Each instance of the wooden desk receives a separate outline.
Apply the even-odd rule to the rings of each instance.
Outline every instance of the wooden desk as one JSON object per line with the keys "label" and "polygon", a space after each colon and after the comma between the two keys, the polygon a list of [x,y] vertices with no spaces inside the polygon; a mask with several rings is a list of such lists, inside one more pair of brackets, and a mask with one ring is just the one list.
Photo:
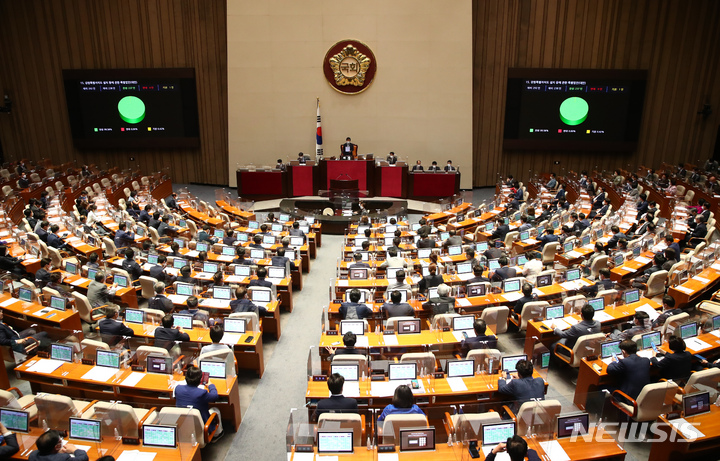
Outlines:
{"label": "wooden desk", "polygon": [[471,207],[472,204],[468,202],[465,202],[461,204],[454,207],[449,210],[441,212],[430,214],[425,216],[426,220],[430,223],[436,225],[441,224],[445,222],[451,217],[453,217],[459,213],[464,211]]}
{"label": "wooden desk", "polygon": [[0,305],[5,315],[5,322],[14,325],[12,319],[16,320],[36,324],[42,329],[47,328],[59,330],[65,330],[70,333],[79,330],[79,333],[74,333],[81,339],[83,338],[81,320],[78,313],[70,309],[62,311],[51,309],[49,313],[42,315],[37,314],[44,308],[41,304],[24,302],[15,298],[15,302],[10,302],[11,296],[7,293],[0,293]]}
{"label": "wooden desk", "polygon": [[[239,338],[236,344],[232,345],[237,363],[238,370],[248,370],[255,371],[261,379],[264,372],[264,362],[263,351],[262,332],[247,332]],[[125,325],[131,328],[134,332],[136,337],[144,338],[150,340],[148,343],[154,344],[154,332],[158,325],[148,324],[125,323]],[[183,331],[190,337],[190,342],[195,343],[199,346],[207,345],[212,343],[209,333],[209,329],[205,328],[183,329]],[[249,342],[245,342],[248,338],[252,338]]]}
{"label": "wooden desk", "polygon": [[[82,377],[91,370],[92,366],[78,363],[66,363],[51,373],[41,373],[27,370],[39,359],[31,359],[15,367],[16,377],[30,382],[33,393],[44,392],[57,393],[59,388],[63,388],[62,393],[72,398],[88,400],[116,400],[135,405],[152,407],[176,406],[171,379],[177,382],[185,379],[182,374],[168,375],[149,373],[141,373],[143,376],[137,384],[124,384],[124,380],[134,373],[129,369],[119,369],[116,375],[104,382],[92,381]],[[216,386],[220,399],[212,405],[220,409],[223,420],[229,422],[236,432],[241,422],[238,383],[238,378],[234,377],[226,380],[211,378],[210,382]]]}
{"label": "wooden desk", "polygon": [[216,205],[221,208],[224,212],[242,220],[247,221],[256,220],[256,215],[252,212],[243,210],[239,208],[233,206],[223,200],[216,200]]}
{"label": "wooden desk", "polygon": [[[126,288],[121,288],[117,290],[114,296],[122,304],[132,308],[138,308],[137,292],[133,286],[130,286]],[[90,280],[79,275],[71,275],[64,278],[63,283],[71,285],[76,290],[83,294],[87,295],[89,285],[91,281]]]}
{"label": "wooden desk", "polygon": [[650,261],[644,262],[634,259],[625,261],[621,266],[618,266],[611,269],[611,281],[618,282],[643,275],[643,272],[651,266],[653,262],[654,253],[647,251],[640,255]]}
{"label": "wooden desk", "polygon": [[665,415],[660,415],[658,428],[665,436],[665,441],[651,443],[649,459],[655,461],[666,461],[684,459],[694,459],[705,456],[712,458],[717,458],[717,453],[720,448],[720,409],[711,403],[709,413],[686,418],[687,422],[694,424],[704,437],[689,438],[672,426]]}
{"label": "wooden desk", "polygon": [[676,286],[671,286],[667,293],[676,300],[678,307],[686,305],[702,296],[708,292],[716,289],[718,282],[720,282],[720,271],[716,270],[709,266],[699,274],[689,279],[683,284]]}
{"label": "wooden desk", "polygon": [[[124,445],[113,437],[103,437],[102,442],[98,443],[82,440],[73,439],[67,438],[68,442],[78,446],[91,446],[87,452],[89,459],[94,460],[106,455],[112,456],[116,459],[121,455],[124,450],[135,450],[145,453],[155,453],[155,461],[201,461],[201,452],[198,445],[194,446],[184,441],[178,441],[178,448],[161,448],[145,447],[141,445]],[[28,434],[19,433],[15,433],[18,442],[19,450],[11,459],[22,460],[27,460],[32,451],[37,450],[36,441],[38,437],[44,433],[43,429],[34,427]]]}
{"label": "wooden desk", "polygon": [[214,218],[191,207],[189,203],[185,201],[178,201],[177,204],[180,209],[191,219],[196,222],[200,224],[208,224],[213,227],[218,227],[222,225],[224,221],[219,218]]}

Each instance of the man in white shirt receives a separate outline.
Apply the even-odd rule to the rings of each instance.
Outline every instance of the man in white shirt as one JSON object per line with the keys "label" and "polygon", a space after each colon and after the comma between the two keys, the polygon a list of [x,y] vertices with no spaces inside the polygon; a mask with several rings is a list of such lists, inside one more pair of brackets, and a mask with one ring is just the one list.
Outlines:
{"label": "man in white shirt", "polygon": [[382,268],[403,268],[407,267],[407,263],[406,263],[405,259],[399,256],[398,255],[397,249],[393,248],[389,248],[387,252],[388,256],[387,258],[381,265]]}
{"label": "man in white shirt", "polygon": [[213,344],[207,345],[202,347],[200,354],[203,354],[216,351],[222,351],[229,350],[229,346],[225,344],[220,343],[224,335],[224,330],[223,326],[219,324],[214,324],[210,329],[209,334]]}
{"label": "man in white shirt", "polygon": [[538,274],[543,271],[543,266],[542,261],[536,258],[536,254],[533,252],[529,252],[525,254],[528,261],[527,261],[523,267],[522,272],[523,275],[530,283],[535,284],[536,280]]}

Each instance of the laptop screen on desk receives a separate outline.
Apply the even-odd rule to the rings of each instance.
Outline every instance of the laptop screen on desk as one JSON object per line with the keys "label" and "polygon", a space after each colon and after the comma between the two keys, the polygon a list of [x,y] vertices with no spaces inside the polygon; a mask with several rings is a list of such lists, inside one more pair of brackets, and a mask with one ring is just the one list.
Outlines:
{"label": "laptop screen on desk", "polygon": [[149,424],[145,424],[142,426],[143,438],[143,445],[146,446],[166,448],[175,448],[177,445],[176,426],[153,425]]}
{"label": "laptop screen on desk", "polygon": [[231,288],[229,287],[221,287],[215,286],[217,287],[213,287],[213,298],[217,299],[226,300],[230,300],[231,298]]}
{"label": "laptop screen on desk", "polygon": [[19,288],[18,289],[18,297],[21,301],[32,302],[33,294],[31,290],[27,288],[21,288],[23,287]]}
{"label": "laptop screen on desk", "polygon": [[226,318],[224,321],[224,331],[228,333],[239,333],[244,334],[246,331],[246,319],[240,318]]}
{"label": "laptop screen on desk", "polygon": [[62,297],[55,296],[51,296],[50,302],[50,306],[54,309],[62,311],[66,310],[66,299]]}
{"label": "laptop screen on desk", "polygon": [[142,324],[144,321],[144,311],[137,309],[125,309],[125,322],[130,323]]}
{"label": "laptop screen on desk", "polygon": [[193,285],[184,283],[177,283],[176,286],[176,292],[178,295],[187,296],[192,296],[193,294]]}
{"label": "laptop screen on desk", "polygon": [[266,303],[270,303],[272,294],[270,290],[253,290],[251,293],[251,299],[253,302]]}
{"label": "laptop screen on desk", "polygon": [[462,377],[469,377],[474,376],[474,360],[457,360],[453,361],[447,361],[447,378]]}
{"label": "laptop screen on desk", "polygon": [[592,307],[594,311],[599,311],[604,310],[605,305],[604,301],[605,301],[604,297],[599,297],[601,298],[595,298],[588,300],[588,304]]}
{"label": "laptop screen on desk", "polygon": [[224,246],[223,248],[222,246],[221,254],[224,256],[234,256],[236,253],[236,251],[234,247],[228,246]]}
{"label": "laptop screen on desk", "polygon": [[389,364],[389,368],[388,373],[389,380],[412,380],[417,379],[417,363],[413,362],[411,363],[393,363]]}
{"label": "laptop screen on desk", "polygon": [[205,262],[203,265],[203,272],[210,273],[215,273],[218,271],[219,265],[216,263]]}
{"label": "laptop screen on desk", "polygon": [[515,422],[488,424],[483,425],[482,430],[482,446],[489,446],[496,445],[500,443],[505,443],[507,439],[515,435]]}
{"label": "laptop screen on desk", "polygon": [[400,452],[426,451],[435,451],[435,427],[429,427],[427,428],[420,428],[400,429]]}
{"label": "laptop screen on desk", "polygon": [[192,329],[193,327],[192,321],[193,317],[192,315],[184,314],[173,314],[174,327],[180,327],[186,329]]}
{"label": "laptop screen on desk", "polygon": [[396,334],[413,334],[420,333],[421,321],[420,319],[410,319],[406,320],[401,320],[397,321],[397,329]]}
{"label": "laptop screen on desk", "polygon": [[710,412],[710,396],[709,391],[696,393],[683,396],[683,412],[685,418],[697,415]]}
{"label": "laptop screen on desk", "polygon": [[65,345],[56,343],[52,343],[51,346],[51,353],[50,355],[51,359],[59,360],[67,362],[72,362],[73,351],[73,347],[69,345]]}
{"label": "laptop screen on desk", "polygon": [[250,250],[250,258],[253,259],[264,259],[265,255],[265,251],[263,249],[255,248]]}
{"label": "laptop screen on desk", "polygon": [[473,272],[472,263],[468,262],[464,262],[466,263],[461,263],[457,264],[456,269],[457,274],[462,274],[471,273]]}
{"label": "laptop screen on desk", "polygon": [[516,371],[516,366],[519,361],[528,359],[526,358],[528,357],[524,354],[522,355],[506,356],[501,358],[501,369],[504,371],[508,371],[512,372]]}
{"label": "laptop screen on desk", "polygon": [[679,329],[681,338],[686,339],[694,337],[698,334],[697,328],[698,324],[696,322],[693,322],[682,325],[680,325]]}
{"label": "laptop screen on desk", "polygon": [[330,365],[330,373],[332,374],[337,373],[344,377],[346,381],[359,381],[359,364],[355,363],[334,363]]}
{"label": "laptop screen on desk", "polygon": [[251,275],[251,266],[247,265],[241,265],[239,264],[234,266],[234,275],[239,276],[247,277]]}
{"label": "laptop screen on desk", "polygon": [[173,261],[173,268],[178,269],[180,269],[187,265],[187,261],[185,259],[179,258],[174,258]]}
{"label": "laptop screen on desk", "polygon": [[568,242],[564,244],[563,249],[565,253],[567,253],[573,251],[574,247],[574,246],[573,242]]}
{"label": "laptop screen on desk", "polygon": [[492,222],[485,224],[485,232],[488,233],[493,231],[494,229],[494,223]]}
{"label": "laptop screen on desk", "polygon": [[485,241],[476,244],[476,251],[479,252],[485,252],[488,248],[488,243],[489,242]]}
{"label": "laptop screen on desk", "polygon": [[271,231],[276,232],[282,232],[283,228],[283,225],[280,223],[273,223],[271,227]]}
{"label": "laptop screen on desk", "polygon": [[29,431],[29,413],[25,411],[4,408],[0,410],[0,421],[8,430],[25,433]]}
{"label": "laptop screen on desk", "polygon": [[450,256],[454,256],[462,254],[462,246],[458,245],[453,245],[448,247],[448,255]]}
{"label": "laptop screen on desk", "polygon": [[464,315],[462,316],[452,317],[452,329],[455,331],[468,330],[472,330],[474,327],[475,316],[471,315]]}
{"label": "laptop screen on desk", "polygon": [[530,237],[530,232],[528,231],[524,231],[519,234],[519,237],[522,242],[523,241],[528,240]]}
{"label": "laptop screen on desk", "polygon": [[285,267],[275,266],[269,266],[267,269],[267,276],[268,278],[277,279],[281,279],[285,278]]}
{"label": "laptop screen on desk", "polygon": [[552,274],[545,274],[537,276],[536,282],[538,287],[542,287],[551,285],[553,280],[553,278]]}
{"label": "laptop screen on desk", "polygon": [[563,305],[556,305],[554,306],[548,306],[546,309],[546,318],[547,320],[551,320],[564,317],[564,309]]}
{"label": "laptop screen on desk", "polygon": [[580,269],[570,269],[566,271],[566,280],[569,281],[574,281],[580,279],[581,275],[581,273]]}
{"label": "laptop screen on desk", "polygon": [[206,360],[200,360],[200,367],[203,373],[208,373],[210,378],[218,378],[222,379],[226,378],[226,371],[225,362]]}
{"label": "laptop screen on desk", "polygon": [[640,297],[640,293],[638,289],[634,289],[630,290],[626,290],[623,294],[623,298],[624,304],[630,304],[639,301]]}
{"label": "laptop screen on desk", "polygon": [[488,262],[488,267],[490,271],[494,271],[498,269],[500,267],[499,260],[497,259],[490,259]]}
{"label": "laptop screen on desk", "polygon": [[515,279],[517,280],[512,280],[504,281],[503,284],[503,291],[507,293],[508,292],[520,291],[520,280]]}
{"label": "laptop screen on desk", "polygon": [[433,249],[427,248],[422,248],[417,250],[417,255],[419,259],[426,259],[430,257],[432,250]]}
{"label": "laptop screen on desk", "polygon": [[259,229],[260,225],[258,221],[249,221],[248,224],[248,228],[251,229]]}
{"label": "laptop screen on desk", "polygon": [[69,262],[65,262],[65,271],[69,273],[74,275],[77,274],[78,266],[74,263]]}
{"label": "laptop screen on desk", "polygon": [[485,285],[481,283],[479,284],[474,284],[468,285],[467,290],[467,296],[471,297],[478,296],[484,296],[486,293],[486,285]]}
{"label": "laptop screen on desk", "polygon": [[348,332],[352,332],[357,335],[365,335],[365,326],[364,321],[360,320],[361,321],[351,320],[342,320],[340,323],[340,335],[343,336]]}
{"label": "laptop screen on desk", "polygon": [[[147,258],[147,262],[150,264],[154,265],[158,264],[158,255],[156,254],[148,254]],[[88,278],[90,278],[89,276],[88,274]]]}
{"label": "laptop screen on desk", "polygon": [[612,341],[608,341],[601,344],[601,358],[608,358],[614,355],[621,356],[622,354],[620,348],[620,340],[616,340]]}
{"label": "laptop screen on desk", "polygon": [[146,360],[146,367],[147,371],[151,373],[168,374],[172,374],[172,358],[170,357],[149,355]]}
{"label": "laptop screen on desk", "polygon": [[652,348],[652,345],[659,346],[662,344],[661,333],[662,332],[656,331],[648,333],[642,335],[642,349],[647,349]]}
{"label": "laptop screen on desk", "polygon": [[582,237],[581,242],[582,245],[585,246],[589,245],[591,241],[591,237],[590,235],[586,235]]}
{"label": "laptop screen on desk", "polygon": [[366,268],[353,268],[349,270],[349,279],[352,280],[363,280],[368,278],[369,274],[369,270]]}
{"label": "laptop screen on desk", "polygon": [[206,253],[209,249],[210,248],[208,243],[199,242],[197,243],[196,244],[196,251],[201,252],[205,251]]}
{"label": "laptop screen on desk", "polygon": [[720,315],[717,315],[712,318],[712,329],[715,330],[720,329]]}
{"label": "laptop screen on desk", "polygon": [[185,246],[185,241],[182,239],[173,239],[173,242],[178,244],[179,248],[184,248]]}
{"label": "laptop screen on desk", "polygon": [[353,431],[317,431],[317,450],[318,454],[335,453],[353,453]]}
{"label": "laptop screen on desk", "polygon": [[221,239],[224,238],[225,234],[223,230],[217,229],[213,231],[213,234],[216,239],[217,238]]}
{"label": "laptop screen on desk", "polygon": [[127,277],[118,274],[114,274],[113,277],[113,281],[119,286],[123,288],[127,288],[129,283]]}
{"label": "laptop screen on desk", "polygon": [[263,244],[270,245],[274,245],[275,243],[275,237],[271,235],[264,235],[263,238]]}
{"label": "laptop screen on desk", "polygon": [[623,264],[624,260],[624,256],[621,254],[616,254],[613,259],[615,266],[619,266]]}
{"label": "laptop screen on desk", "polygon": [[236,235],[236,239],[240,242],[247,242],[249,238],[249,235],[245,233],[239,232]]}
{"label": "laptop screen on desk", "polygon": [[96,365],[101,366],[113,368],[119,368],[120,364],[120,352],[107,351],[98,349],[96,351]]}
{"label": "laptop screen on desk", "polygon": [[579,414],[575,414],[563,416],[562,415],[558,416],[557,421],[558,422],[557,433],[558,438],[569,437],[573,435],[580,435],[588,433],[589,423],[589,413],[581,413]]}

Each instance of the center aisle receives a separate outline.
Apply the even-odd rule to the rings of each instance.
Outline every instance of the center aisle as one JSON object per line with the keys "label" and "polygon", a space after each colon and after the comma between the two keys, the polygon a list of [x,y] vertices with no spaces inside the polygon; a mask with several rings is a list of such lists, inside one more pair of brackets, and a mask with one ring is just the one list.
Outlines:
{"label": "center aisle", "polygon": [[248,409],[243,415],[242,423],[236,435],[225,459],[231,461],[242,459],[262,459],[275,460],[286,459],[285,444],[285,435],[291,408],[298,408],[304,405],[307,388],[306,369],[309,346],[318,346],[321,334],[321,315],[323,307],[328,304],[328,289],[330,282],[334,277],[339,248],[343,240],[342,236],[323,234],[323,247],[318,249],[317,258],[312,261],[312,269],[305,279],[302,291],[296,292],[293,298],[295,308],[282,327],[282,335],[268,363]]}

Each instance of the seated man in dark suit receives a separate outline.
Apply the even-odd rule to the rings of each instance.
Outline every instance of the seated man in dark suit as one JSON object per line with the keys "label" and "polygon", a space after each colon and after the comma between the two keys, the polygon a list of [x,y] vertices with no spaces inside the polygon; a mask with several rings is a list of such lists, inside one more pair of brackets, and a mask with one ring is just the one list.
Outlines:
{"label": "seated man in dark suit", "polygon": [[111,347],[119,342],[123,336],[134,337],[134,331],[119,320],[119,308],[116,306],[107,306],[105,309],[106,318],[99,321],[98,326],[99,331],[104,342],[108,343]]}
{"label": "seated man in dark suit", "polygon": [[542,377],[533,378],[533,366],[531,362],[527,360],[521,360],[517,362],[516,367],[518,377],[516,380],[511,378],[498,380],[498,391],[502,394],[509,394],[515,402],[516,408],[518,408],[524,403],[534,399],[544,400],[545,388],[545,383]]}
{"label": "seated man in dark suit", "polygon": [[47,337],[47,332],[37,332],[33,329],[27,329],[17,332],[15,329],[3,322],[3,315],[4,311],[0,308],[0,346],[8,346],[14,351],[21,353],[26,353],[26,347],[31,346],[36,340],[37,342],[44,341]]}
{"label": "seated man in dark suit", "polygon": [[491,235],[490,238],[492,241],[498,239],[504,241],[507,234],[510,230],[509,226],[505,224],[503,218],[498,218],[496,221],[497,227]]}
{"label": "seated man in dark suit", "polygon": [[208,313],[209,312],[198,309],[199,303],[197,297],[193,296],[189,296],[186,302],[186,309],[180,311],[179,314],[185,314],[193,316],[193,321],[198,320],[203,321],[207,326],[209,318]]}
{"label": "seated man in dark suit", "polygon": [[30,278],[33,276],[27,272],[19,259],[13,257],[8,255],[8,251],[6,245],[0,245],[0,271],[8,271],[13,275],[20,278]]}
{"label": "seated man in dark suit", "polygon": [[126,271],[127,271],[133,281],[137,281],[142,274],[143,273],[142,268],[134,259],[134,252],[132,248],[127,248],[125,251],[125,258],[122,262],[121,267]]}
{"label": "seated man in dark suit", "polygon": [[247,288],[240,286],[235,290],[236,299],[230,302],[230,306],[232,313],[253,312],[260,316],[267,315],[267,309],[263,306],[256,305],[251,300],[247,298]]}
{"label": "seated man in dark suit", "polygon": [[71,249],[58,234],[59,229],[59,225],[53,224],[50,228],[50,232],[47,236],[47,245],[54,248],[58,249],[62,249],[66,250],[71,251]]}
{"label": "seated man in dark suit", "polygon": [[466,357],[468,350],[479,349],[495,349],[497,346],[497,337],[494,335],[487,335],[487,326],[485,320],[479,319],[480,318],[474,320],[473,327],[476,336],[466,338],[461,341],[461,349]]}
{"label": "seated man in dark suit", "polygon": [[[592,306],[587,304],[581,308],[581,315],[582,321],[572,326],[568,329],[563,331],[556,327],[554,327],[554,331],[555,335],[561,338],[558,342],[565,345],[568,348],[572,350],[579,338],[586,335],[597,333],[601,332],[601,325],[599,321],[592,320],[595,312]],[[552,350],[555,350],[555,345],[553,345]],[[563,351],[563,349],[559,349],[559,351]]]}
{"label": "seated man in dark suit", "polygon": [[396,164],[398,159],[394,152],[390,152],[386,159],[387,163],[390,165],[394,165]]}
{"label": "seated man in dark suit", "polygon": [[415,165],[412,167],[411,171],[414,172],[420,172],[424,171],[424,167],[422,165],[420,160],[417,160]]}
{"label": "seated man in dark suit", "polygon": [[64,444],[59,432],[55,430],[49,430],[38,437],[35,443],[38,449],[31,452],[28,458],[29,461],[67,461],[71,460],[80,461],[88,461],[88,456],[86,451],[79,449],[71,443]]}
{"label": "seated man in dark suit", "polygon": [[608,240],[607,245],[608,248],[613,249],[617,246],[618,243],[621,238],[626,238],[626,236],[620,229],[617,225],[612,225],[611,228],[612,237]]}
{"label": "seated man in dark suit", "polygon": [[446,166],[444,167],[444,171],[447,172],[454,172],[456,171],[456,167],[452,165],[452,160],[448,160]]}
{"label": "seated man in dark suit", "polygon": [[344,383],[344,377],[338,373],[334,373],[328,377],[327,385],[331,395],[328,399],[320,400],[317,404],[316,410],[313,414],[313,420],[317,421],[320,415],[324,413],[358,413],[358,408],[357,401],[352,398],[347,398],[342,395],[342,391]]}
{"label": "seated man in dark suit", "polygon": [[290,270],[296,270],[296,266],[295,263],[285,256],[285,248],[278,248],[275,256],[272,256],[271,261],[271,265],[274,266],[286,267],[286,264],[289,263]]}
{"label": "seated man in dark suit", "polygon": [[10,457],[19,451],[19,446],[17,440],[16,435],[10,431],[0,422],[0,443],[5,442],[4,446],[0,446],[0,459],[10,459]]}
{"label": "seated man in dark suit", "polygon": [[651,359],[651,364],[659,369],[661,378],[678,381],[685,382],[692,372],[692,354],[686,350],[686,344],[682,338],[675,336],[671,336],[668,341],[668,347],[672,352],[668,354],[661,352]]}
{"label": "seated man in dark suit", "polygon": [[256,272],[257,278],[250,281],[248,287],[258,286],[263,287],[272,288],[273,286],[272,282],[265,280],[267,273],[267,269],[263,267],[259,267]]}
{"label": "seated man in dark suit", "polygon": [[517,300],[513,309],[514,314],[519,318],[526,303],[532,302],[537,300],[536,296],[533,295],[533,285],[527,282],[523,284],[522,289],[523,296]]}
{"label": "seated man in dark suit", "polygon": [[499,258],[498,263],[501,264],[499,268],[495,270],[491,278],[491,282],[497,282],[502,281],[506,279],[515,277],[517,276],[516,269],[508,267],[508,259],[505,255]]}
{"label": "seated man in dark suit", "polygon": [[544,248],[545,245],[552,242],[559,242],[559,239],[560,240],[558,235],[554,234],[552,228],[548,229],[546,229],[543,233],[538,239],[540,243],[540,248]]}
{"label": "seated man in dark suit", "polygon": [[[628,339],[622,341],[619,346],[623,357],[617,361],[613,361],[608,365],[607,370],[608,375],[618,378],[620,382],[619,390],[631,398],[636,400],[645,385],[650,383],[650,359],[637,356],[637,344],[633,341]],[[618,397],[624,399],[623,397]]]}
{"label": "seated man in dark suit", "polygon": [[637,310],[633,317],[633,322],[631,327],[625,330],[615,329],[612,333],[607,336],[614,340],[620,340],[631,339],[635,336],[643,333],[647,331],[649,326],[649,315],[645,311]]}
{"label": "seated man in dark suit", "polygon": [[440,314],[444,314],[455,313],[455,298],[450,296],[450,287],[443,283],[437,286],[437,296],[430,299],[421,306],[425,309],[432,309],[432,315],[433,317]]}
{"label": "seated man in dark suit", "polygon": [[168,240],[177,234],[178,230],[176,227],[169,224],[170,220],[170,215],[164,215],[157,229],[159,237]]}
{"label": "seated man in dark suit", "polygon": [[[685,241],[685,245],[693,248],[699,243],[701,239],[705,239],[707,235],[707,226],[706,224],[707,220],[701,215],[697,215],[695,218],[696,225],[692,232],[686,234]],[[692,239],[696,239],[692,244]]]}
{"label": "seated man in dark suit", "polygon": [[343,343],[344,347],[334,348],[327,346],[324,348],[331,354],[331,358],[337,355],[366,355],[368,351],[365,349],[358,349],[354,347],[357,341],[357,337],[355,333],[349,331],[343,335]]}
{"label": "seated man in dark suit", "polygon": [[437,274],[437,266],[435,263],[431,263],[428,267],[428,271],[429,275],[424,277],[420,280],[418,284],[418,288],[421,293],[425,293],[430,288],[436,287],[443,283],[443,278],[441,274]]}
{"label": "seated man in dark suit", "polygon": [[390,293],[390,301],[383,304],[380,311],[385,314],[385,318],[388,318],[402,316],[414,316],[414,309],[407,303],[401,303],[402,296],[400,291],[395,290]]}
{"label": "seated man in dark suit", "polygon": [[651,275],[656,272],[661,271],[663,265],[666,261],[662,252],[655,254],[653,258],[653,264],[651,267],[644,271],[643,275],[639,276],[631,281],[631,285],[636,288],[643,288],[648,281]]}
{"label": "seated man in dark suit", "polygon": [[172,313],[174,306],[173,302],[165,296],[165,284],[162,282],[157,282],[154,286],[155,296],[148,300],[148,308],[153,309],[160,310],[167,314]]}
{"label": "seated man in dark suit", "polygon": [[668,318],[672,316],[681,314],[683,310],[679,308],[675,308],[676,302],[672,296],[667,294],[663,296],[662,303],[662,312],[652,323],[652,328],[654,329],[661,328],[665,323]]}
{"label": "seated man in dark suit", "polygon": [[613,281],[610,278],[611,274],[610,269],[604,268],[599,270],[599,278],[595,284],[581,287],[581,291],[588,296],[595,297],[599,291],[613,289],[615,285]]}
{"label": "seated man in dark suit", "polygon": [[430,238],[428,234],[424,233],[420,233],[420,238],[417,242],[417,248],[436,248],[437,244],[435,240]]}
{"label": "seated man in dark suit", "polygon": [[176,341],[191,341],[188,333],[184,332],[182,328],[174,326],[174,319],[172,314],[167,314],[162,319],[162,326],[155,329],[154,335],[155,341],[155,345],[159,347],[163,347],[169,350],[173,347]]}
{"label": "seated man in dark suit", "polygon": [[640,200],[638,203],[636,208],[637,210],[636,220],[640,220],[641,217],[648,211],[649,205],[648,201],[647,200],[647,195],[646,193],[642,193],[641,195],[640,193]]}
{"label": "seated man in dark suit", "polygon": [[350,137],[347,137],[345,143],[341,145],[341,158],[357,158],[357,145],[352,143]]}
{"label": "seated man in dark suit", "polygon": [[341,303],[339,310],[339,314],[343,320],[348,319],[364,319],[372,317],[373,313],[372,309],[365,304],[359,302],[361,298],[361,292],[357,289],[351,289],[349,295],[350,301]]}
{"label": "seated man in dark suit", "polygon": [[349,265],[349,269],[360,268],[370,268],[370,265],[362,260],[362,253],[356,251],[353,255],[353,263]]}
{"label": "seated man in dark suit", "polygon": [[125,222],[121,222],[118,227],[118,229],[115,234],[114,243],[118,249],[132,245],[134,242],[135,236],[134,232],[126,231],[127,226]]}
{"label": "seated man in dark suit", "polygon": [[489,282],[489,279],[483,276],[485,268],[480,263],[473,266],[473,277],[466,282],[466,286],[474,283],[485,282]]}
{"label": "seated man in dark suit", "polygon": [[[211,413],[217,414],[217,429],[212,440],[218,440],[223,434],[223,430],[222,423],[220,419],[220,411],[214,407],[209,409],[209,404],[218,400],[218,393],[214,384],[208,382],[207,386],[201,384],[202,376],[202,372],[197,366],[191,365],[186,369],[185,376],[185,384],[181,384],[176,387],[173,394],[176,400],[176,407],[183,408],[191,407],[199,411],[203,419],[203,423],[207,423]],[[215,430],[215,424],[211,424],[210,431]]]}
{"label": "seated man in dark suit", "polygon": [[158,264],[154,265],[150,268],[149,273],[150,277],[155,278],[159,282],[163,282],[167,285],[171,285],[176,281],[176,277],[165,272],[165,268],[167,267],[167,257],[163,254],[159,254],[157,260]]}

